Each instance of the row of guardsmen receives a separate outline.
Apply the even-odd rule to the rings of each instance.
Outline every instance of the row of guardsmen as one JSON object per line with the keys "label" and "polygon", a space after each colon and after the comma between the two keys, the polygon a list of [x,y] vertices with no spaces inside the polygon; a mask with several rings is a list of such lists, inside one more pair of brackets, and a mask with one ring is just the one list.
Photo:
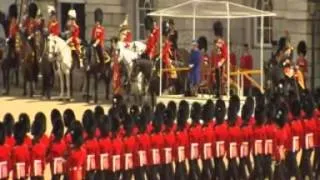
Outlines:
{"label": "row of guardsmen", "polygon": [[[70,109],[65,110],[62,115],[55,108],[51,114],[51,122],[53,127],[50,135],[46,136],[46,116],[41,112],[37,113],[31,126],[29,116],[24,113],[20,115],[16,124],[11,114],[6,114],[0,126],[0,180],[13,179],[48,179],[44,173],[48,163],[52,179],[59,179],[63,177],[70,180],[95,179],[124,179],[149,180],[218,179],[289,179],[293,176],[299,179],[319,177],[320,132],[319,107],[314,106],[313,100],[320,102],[320,90],[314,97],[308,94],[302,95],[300,102],[297,97],[286,101],[276,95],[266,103],[264,95],[259,95],[255,99],[248,96],[240,112],[240,102],[239,97],[235,95],[231,96],[228,109],[223,100],[219,99],[215,103],[209,99],[203,106],[196,102],[191,105],[191,109],[186,101],[181,101],[178,106],[172,101],[166,106],[159,102],[154,111],[147,104],[140,107],[133,105],[128,109],[120,95],[114,97],[112,106],[106,116],[102,107],[98,105],[94,111],[86,110],[83,115],[82,122],[76,120],[74,112]],[[315,151],[314,162],[311,155]],[[301,161],[298,156],[302,152]]]}

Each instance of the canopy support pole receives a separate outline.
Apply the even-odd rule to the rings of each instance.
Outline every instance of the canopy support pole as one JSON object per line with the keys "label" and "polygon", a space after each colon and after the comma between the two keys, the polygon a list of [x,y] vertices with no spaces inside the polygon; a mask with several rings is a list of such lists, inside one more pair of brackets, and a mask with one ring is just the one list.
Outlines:
{"label": "canopy support pole", "polygon": [[160,87],[159,91],[159,95],[162,96],[162,75],[163,77],[162,70],[162,49],[163,43],[162,30],[163,26],[162,28],[162,16],[160,16],[160,23],[159,21],[160,25],[160,55],[159,59],[160,65],[160,80],[159,84],[160,82],[159,89]]}
{"label": "canopy support pole", "polygon": [[260,77],[260,84],[262,91],[264,88],[264,57],[263,59],[264,55],[263,53],[264,45],[264,17],[262,16],[261,15],[260,31],[261,29],[260,42],[260,72],[261,70]]}
{"label": "canopy support pole", "polygon": [[[228,15],[227,22],[227,49],[228,47],[227,52],[227,96],[229,100],[230,94],[230,11],[229,2],[227,2],[227,17]],[[221,73],[223,74],[223,72]],[[223,75],[221,76],[223,77]]]}

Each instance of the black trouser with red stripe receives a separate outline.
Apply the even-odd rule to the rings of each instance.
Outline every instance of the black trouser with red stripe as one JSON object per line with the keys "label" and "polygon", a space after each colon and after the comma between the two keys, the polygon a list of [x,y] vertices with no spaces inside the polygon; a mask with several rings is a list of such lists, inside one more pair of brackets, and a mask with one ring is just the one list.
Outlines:
{"label": "black trouser with red stripe", "polygon": [[212,163],[212,159],[208,159],[206,160],[202,160],[202,167],[203,165],[202,169],[201,180],[212,180],[214,176],[214,168]]}
{"label": "black trouser with red stripe", "polygon": [[194,159],[196,160],[189,160],[189,180],[200,180],[201,171],[198,163],[198,159]]}
{"label": "black trouser with red stripe", "polygon": [[214,179],[221,180],[225,180],[226,178],[226,167],[222,157],[219,157],[214,159],[215,169],[214,168],[215,176],[216,178]]}
{"label": "black trouser with red stripe", "polygon": [[286,163],[288,178],[289,179],[293,176],[297,179],[295,180],[300,180],[302,179],[301,174],[297,161],[296,156],[297,156],[297,152],[295,152],[289,151],[288,153],[287,151],[286,159]]}
{"label": "black trouser with red stripe", "polygon": [[186,180],[188,179],[188,175],[187,171],[186,162],[184,161],[180,162],[176,162],[175,175],[175,180]]}
{"label": "black trouser with red stripe", "polygon": [[310,180],[313,180],[314,179],[313,174],[313,172],[311,164],[311,156],[313,149],[313,148],[311,149],[303,149],[301,161],[300,166],[301,175],[303,179],[308,176]]}
{"label": "black trouser with red stripe", "polygon": [[[240,158],[239,171],[240,180],[241,179],[249,179],[250,176],[253,170],[252,168],[252,164],[250,160],[250,159],[249,155],[248,157],[244,157]],[[248,170],[248,174],[247,172]]]}

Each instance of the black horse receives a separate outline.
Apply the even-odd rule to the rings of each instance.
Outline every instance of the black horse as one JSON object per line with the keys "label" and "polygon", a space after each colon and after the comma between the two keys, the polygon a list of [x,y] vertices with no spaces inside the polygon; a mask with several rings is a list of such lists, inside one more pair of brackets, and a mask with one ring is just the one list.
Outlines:
{"label": "black horse", "polygon": [[111,80],[112,75],[111,66],[111,61],[110,57],[107,52],[105,52],[103,61],[99,60],[98,54],[96,50],[92,45],[88,45],[86,49],[86,57],[84,60],[84,65],[86,69],[86,93],[84,96],[89,103],[91,97],[90,94],[90,81],[91,77],[93,77],[94,83],[94,102],[97,103],[98,101],[98,86],[100,79],[101,81],[102,79],[105,84],[105,99],[109,98],[109,88]]}

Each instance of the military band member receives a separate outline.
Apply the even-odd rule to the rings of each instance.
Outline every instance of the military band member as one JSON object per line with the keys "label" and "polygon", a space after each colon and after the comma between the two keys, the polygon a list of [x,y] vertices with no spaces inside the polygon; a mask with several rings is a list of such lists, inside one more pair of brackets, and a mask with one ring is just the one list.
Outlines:
{"label": "military band member", "polygon": [[95,17],[95,25],[93,29],[92,30],[92,41],[93,45],[95,48],[98,54],[98,56],[100,60],[100,62],[104,62],[103,52],[104,48],[105,32],[105,30],[103,26],[102,25],[103,17],[103,13],[101,9],[99,8],[97,9],[96,9],[94,13]]}
{"label": "military band member", "polygon": [[57,16],[55,8],[52,6],[48,6],[48,13],[50,17],[48,24],[48,30],[50,35],[59,36],[60,34],[60,25],[57,19]]}

